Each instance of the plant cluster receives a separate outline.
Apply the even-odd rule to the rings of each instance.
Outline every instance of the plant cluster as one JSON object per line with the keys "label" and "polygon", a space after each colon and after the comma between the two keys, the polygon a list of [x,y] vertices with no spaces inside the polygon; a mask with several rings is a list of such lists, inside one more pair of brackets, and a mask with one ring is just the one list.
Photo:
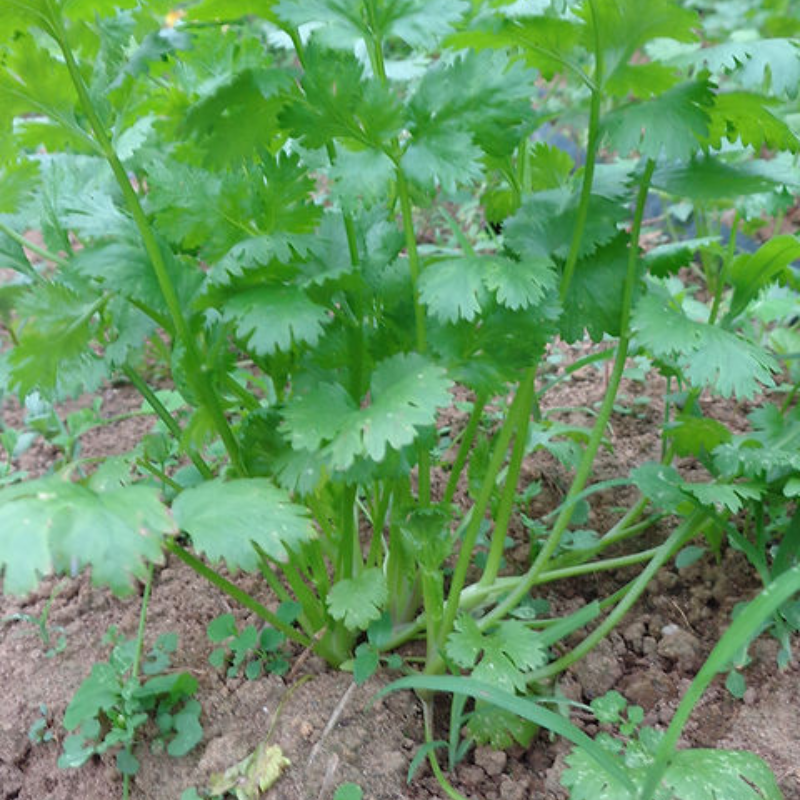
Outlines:
{"label": "plant cluster", "polygon": [[[719,43],[701,38],[708,4],[628,0],[279,0],[198,0],[176,9],[166,1],[4,0],[0,44],[0,258],[19,278],[0,287],[0,311],[10,344],[0,357],[0,387],[46,404],[92,390],[113,376],[135,386],[158,425],[132,454],[89,467],[75,444],[91,417],[62,430],[67,466],[37,479],[0,475],[0,560],[6,592],[29,592],[43,575],[90,567],[93,581],[124,595],[170,552],[253,612],[283,637],[364,677],[409,640],[425,642],[422,670],[397,684],[473,696],[470,736],[489,743],[526,742],[538,724],[566,735],[632,793],[638,790],[626,770],[545,704],[548,682],[599,643],[635,603],[657,571],[696,540],[717,553],[726,539],[747,554],[767,588],[758,618],[745,609],[734,624],[740,650],[766,622],[783,638],[785,658],[798,607],[786,604],[800,585],[798,561],[797,349],[796,236],[780,233],[750,253],[736,243],[769,216],[782,218],[800,184],[795,158],[800,142],[788,122],[800,81],[800,52],[794,39],[758,33]],[[610,480],[594,479],[594,462],[608,435],[623,376],[633,357],[666,379],[663,457]],[[502,574],[510,521],[520,508],[520,471],[527,454],[545,447],[572,470],[563,501],[547,518],[527,519],[532,559],[522,574]],[[545,583],[639,564],[639,574],[616,592],[568,617],[549,619],[531,598]],[[608,366],[605,394],[587,430],[569,427],[541,410],[546,391],[580,367],[602,362]],[[736,435],[700,408],[702,393],[749,399],[766,388],[786,391],[753,415],[751,432]],[[608,530],[585,531],[586,510],[604,492],[627,483],[640,495]],[[691,217],[695,235],[643,251],[649,198],[658,196],[675,231]],[[219,569],[260,573],[290,617],[263,606]],[[555,342],[590,342],[590,354],[555,378],[547,350]],[[242,666],[253,642],[227,620],[211,633],[231,646],[230,670]],[[438,432],[436,422],[459,394],[469,398],[464,429]],[[703,483],[688,483],[673,464],[679,456],[695,456],[708,472]],[[673,522],[669,534],[645,547],[639,535],[664,518]],[[582,629],[581,643],[555,657],[554,646]],[[278,646],[270,633],[251,665]],[[155,376],[169,376],[173,389],[158,389]]]}
{"label": "plant cluster", "polygon": [[113,627],[103,641],[114,645],[108,661],[94,664],[90,674],[79,686],[64,714],[63,725],[71,734],[65,738],[58,766],[65,768],[80,767],[93,756],[111,750],[116,751],[116,765],[125,778],[126,798],[129,778],[138,772],[139,762],[133,751],[143,737],[142,728],[149,722],[156,723],[157,731],[153,744],[159,743],[171,756],[178,757],[190,752],[201,740],[203,731],[199,721],[201,705],[194,697],[198,685],[196,678],[186,672],[170,672],[170,655],[177,649],[177,635],[163,634],[141,664],[141,672],[149,678],[143,681],[139,674],[139,661],[141,657],[141,639],[124,639]]}

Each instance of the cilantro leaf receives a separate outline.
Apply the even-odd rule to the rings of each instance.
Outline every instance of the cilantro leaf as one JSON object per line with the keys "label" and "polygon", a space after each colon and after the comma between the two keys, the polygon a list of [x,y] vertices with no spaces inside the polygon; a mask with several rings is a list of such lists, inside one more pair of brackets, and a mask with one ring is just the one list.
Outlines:
{"label": "cilantro leaf", "polygon": [[144,579],[147,573],[146,562],[162,562],[161,537],[173,528],[155,489],[141,486],[129,486],[97,493],[86,487],[54,476],[24,483],[0,491],[0,565],[5,567],[4,592],[23,593],[36,588],[38,578],[53,572],[69,573],[88,565],[92,566],[92,580],[95,585],[108,585],[118,596],[133,592],[132,578]]}
{"label": "cilantro leaf", "polygon": [[363,571],[353,578],[338,581],[330,590],[327,597],[328,608],[332,617],[343,622],[350,631],[366,630],[371,622],[380,618],[384,606],[388,598],[388,590],[385,577],[379,568],[371,568]]}
{"label": "cilantro leaf", "polygon": [[459,617],[446,645],[447,655],[458,665],[466,669],[473,669],[472,677],[511,690],[521,690],[525,688],[524,673],[546,664],[547,654],[539,635],[517,620],[510,620],[500,623],[492,632],[485,634],[480,631],[475,620],[471,616],[464,614]]}
{"label": "cilantro leaf", "polygon": [[554,16],[526,16],[517,19],[501,18],[495,15],[479,22],[474,28],[452,35],[447,41],[454,47],[468,47],[480,51],[486,49],[520,48],[527,64],[539,69],[548,81],[568,63],[569,54],[582,38],[581,25],[576,21]]}
{"label": "cilantro leaf", "polygon": [[603,128],[611,146],[624,156],[636,150],[643,157],[654,159],[685,160],[697,152],[709,129],[709,109],[713,103],[712,86],[707,79],[695,82],[682,84],[666,91],[653,99],[632,103],[614,110],[603,118]]}
{"label": "cilantro leaf", "polygon": [[301,93],[289,103],[281,115],[282,124],[308,147],[317,148],[336,138],[365,147],[380,149],[400,131],[403,122],[396,96],[374,78],[367,79],[364,75],[364,67],[353,54],[312,45],[306,49],[304,60],[304,72],[300,82]]}
{"label": "cilantro leaf", "polygon": [[480,311],[486,296],[484,284],[484,266],[488,260],[478,256],[465,256],[439,261],[427,267],[420,280],[420,299],[436,317],[445,322],[452,322],[460,319],[473,320]]}
{"label": "cilantro leaf", "polygon": [[440,65],[426,72],[409,104],[411,139],[401,160],[402,167],[411,180],[430,191],[437,182],[447,191],[453,191],[456,185],[468,183],[482,175],[481,156],[483,152],[499,157],[511,154],[533,118],[529,99],[535,88],[533,73],[518,63],[511,63],[504,54],[470,52],[461,56],[453,63]]}
{"label": "cilantro leaf", "polygon": [[338,201],[345,210],[354,211],[360,203],[366,208],[370,208],[384,199],[395,176],[395,166],[390,157],[381,151],[369,149],[358,151],[340,149],[335,162],[329,170],[328,174],[333,184],[331,193],[333,198]]}
{"label": "cilantro leaf", "polygon": [[399,449],[414,442],[420,429],[435,422],[437,409],[449,405],[451,401],[449,390],[451,383],[442,370],[417,353],[395,355],[379,363],[372,376],[369,402],[359,409],[343,389],[335,384],[320,382],[307,391],[294,397],[284,413],[284,426],[294,446],[312,450],[327,442],[324,456],[334,470],[347,470],[358,457],[366,457],[375,462],[384,461],[388,448]]}
{"label": "cilantro leaf", "polygon": [[729,41],[718,44],[700,48],[688,54],[683,54],[672,60],[678,65],[705,68],[716,75],[722,72],[734,73],[745,89],[760,91],[767,85],[773,94],[795,97],[800,83],[800,49],[795,39],[781,38]]}
{"label": "cilantro leaf", "polygon": [[582,338],[585,329],[594,341],[600,341],[606,334],[618,336],[622,309],[622,290],[628,267],[628,240],[626,235],[619,235],[614,241],[578,262],[574,276],[564,300],[564,310],[561,323],[562,335],[569,342]]}
{"label": "cilantro leaf", "polygon": [[360,38],[373,35],[384,40],[397,37],[412,47],[434,47],[439,39],[451,31],[454,25],[467,10],[468,4],[462,0],[389,0],[372,6],[373,14],[364,15],[361,0],[281,0],[275,8],[275,14],[283,21],[296,28],[309,23],[318,23],[322,26],[318,34],[327,45],[348,49]]}
{"label": "cilantro leaf", "polygon": [[428,266],[420,279],[420,294],[422,301],[437,318],[444,322],[453,322],[460,319],[471,320],[483,309],[489,293],[494,294],[498,303],[512,310],[527,308],[541,301],[547,292],[555,287],[555,274],[552,262],[546,258],[530,258],[518,261],[499,255],[486,256],[466,255],[458,258],[442,260]]}
{"label": "cilantro leaf", "polygon": [[[0,122],[4,128],[10,128],[15,118],[29,114],[39,115],[44,114],[71,136],[78,148],[86,149],[88,136],[76,119],[74,109],[77,104],[77,96],[65,64],[27,29],[20,29],[14,35],[14,47],[3,51],[3,58],[0,62]],[[48,24],[40,15],[36,15],[34,25]],[[8,12],[7,3],[4,7],[4,15]],[[8,30],[5,18],[3,29]]]}
{"label": "cilantro leaf", "polygon": [[278,351],[288,351],[294,346],[303,343],[313,346],[320,340],[324,326],[331,320],[327,309],[313,302],[302,289],[292,286],[263,286],[241,291],[227,300],[224,307],[223,318],[236,323],[237,335],[247,340],[249,347],[259,355],[272,354]]}
{"label": "cilantro leaf", "polygon": [[708,143],[716,149],[721,148],[723,138],[734,144],[739,139],[743,145],[752,147],[757,151],[766,148],[774,150],[784,150],[795,153],[800,149],[800,141],[785,122],[769,110],[769,105],[775,105],[775,101],[753,93],[741,92],[729,92],[717,95],[711,114],[711,123],[708,135]]}
{"label": "cilantro leaf", "polygon": [[97,297],[86,296],[61,284],[38,284],[19,300],[18,312],[27,321],[18,338],[18,344],[9,354],[11,386],[24,396],[35,390],[48,397],[59,397],[95,389],[106,372],[101,359],[90,346],[94,338],[96,326]]}
{"label": "cilantro leaf", "polygon": [[409,104],[412,133],[418,132],[423,135],[430,129],[442,124],[457,122],[459,128],[470,131],[477,142],[485,152],[497,157],[511,154],[516,147],[526,126],[532,125],[534,118],[529,98],[536,93],[536,73],[501,53],[477,53],[470,51],[448,64],[438,65],[426,72]]}
{"label": "cilantro leaf", "polygon": [[205,163],[213,165],[235,163],[250,159],[266,147],[280,146],[284,137],[279,128],[278,117],[284,106],[286,93],[291,85],[289,74],[274,66],[244,69],[233,73],[226,82],[218,76],[212,93],[199,99],[188,108],[180,129],[199,142],[205,153]]}
{"label": "cilantro leaf", "polygon": [[779,187],[780,183],[775,176],[765,173],[758,165],[748,164],[735,166],[713,157],[705,156],[701,158],[693,159],[688,163],[662,164],[656,169],[652,181],[653,187],[673,195],[684,197],[701,202],[712,202],[735,198],[741,195],[754,194],[771,191]]}
{"label": "cilantro leaf", "polygon": [[484,637],[473,617],[463,613],[456,622],[453,631],[448,638],[445,649],[449,658],[459,666],[465,669],[473,668],[483,650],[484,642]]}
{"label": "cilantro leaf", "polygon": [[[564,187],[534,193],[525,199],[519,209],[506,223],[504,230],[504,243],[523,257],[566,257],[571,243],[578,207],[578,194],[570,188]],[[581,257],[589,255],[600,246],[609,242],[617,235],[616,226],[627,217],[627,208],[612,199],[594,193],[590,200],[588,217],[579,253]]]}
{"label": "cilantro leaf", "polygon": [[695,12],[681,7],[670,0],[652,0],[647,7],[647,13],[643,15],[640,0],[616,0],[600,4],[582,4],[576,13],[584,21],[583,44],[588,51],[593,51],[597,41],[602,49],[606,83],[613,87],[613,80],[620,71],[624,71],[633,55],[652,39],[663,37],[685,42],[696,41],[698,20]]}
{"label": "cilantro leaf", "polygon": [[183,491],[173,503],[173,515],[178,526],[190,534],[195,548],[214,562],[224,559],[231,570],[255,571],[259,564],[259,556],[252,544],[258,545],[269,558],[284,562],[288,557],[287,550],[295,548],[314,537],[314,531],[304,509],[291,503],[289,495],[265,479],[254,478],[234,480],[226,482],[216,479]]}
{"label": "cilantro leaf", "polygon": [[452,399],[450,394],[451,382],[440,367],[433,365],[423,356],[412,353],[397,355],[383,361],[377,367],[371,379],[372,404],[361,410],[361,424],[364,451],[375,461],[382,460],[387,445],[398,449],[413,442],[420,428],[435,423],[437,409],[450,405]]}
{"label": "cilantro leaf", "polygon": [[720,327],[691,320],[666,294],[650,292],[638,302],[633,314],[632,324],[637,333],[637,340],[658,358],[674,358],[679,361],[686,377],[696,386],[706,386],[722,396],[752,397],[761,387],[774,385],[773,374],[779,370],[774,358],[761,348],[738,334]]}
{"label": "cilantro leaf", "polygon": [[173,243],[189,250],[197,250],[205,259],[213,261],[227,254],[233,247],[247,238],[277,232],[282,235],[308,233],[314,230],[322,212],[312,204],[311,194],[314,184],[296,156],[270,156],[263,153],[256,164],[247,164],[222,172],[215,172],[172,159],[163,158],[150,160],[147,167],[149,187],[147,198],[149,210],[155,215],[161,233]]}
{"label": "cilantro leaf", "polygon": [[437,184],[447,193],[453,193],[458,185],[468,184],[479,179],[482,174],[482,168],[480,163],[481,151],[469,131],[462,130],[456,122],[452,121],[448,123],[443,123],[415,135],[402,156],[401,166],[408,178],[425,190],[432,191]]}
{"label": "cilantro leaf", "polygon": [[[717,800],[723,797],[727,800],[780,800],[781,794],[774,776],[762,759],[750,752],[701,749],[683,749],[674,752],[662,781],[664,796],[682,800]],[[579,748],[574,748],[565,760],[568,767],[561,776],[561,783],[570,790],[570,800],[634,800],[635,795],[614,777],[599,767],[596,761]],[[653,749],[644,742],[647,729],[642,729],[642,740],[629,743],[626,748],[625,758],[619,762],[639,792],[654,760]],[[613,753],[623,748],[622,743],[607,734],[599,734],[597,741]]]}
{"label": "cilantro leaf", "polygon": [[680,474],[674,467],[654,462],[648,462],[636,468],[631,473],[631,479],[644,496],[651,500],[656,506],[671,512],[679,513],[687,509],[687,498],[682,489],[685,484]]}
{"label": "cilantro leaf", "polygon": [[692,495],[703,505],[714,506],[720,509],[724,509],[733,514],[741,510],[746,500],[758,500],[761,495],[761,491],[755,487],[744,484],[723,484],[719,483],[699,484],[686,483],[685,490]]}
{"label": "cilantro leaf", "polygon": [[540,635],[517,620],[507,620],[500,623],[497,628],[497,636],[502,645],[502,649],[519,670],[534,670],[544,665],[548,661],[546,649],[543,645]]}

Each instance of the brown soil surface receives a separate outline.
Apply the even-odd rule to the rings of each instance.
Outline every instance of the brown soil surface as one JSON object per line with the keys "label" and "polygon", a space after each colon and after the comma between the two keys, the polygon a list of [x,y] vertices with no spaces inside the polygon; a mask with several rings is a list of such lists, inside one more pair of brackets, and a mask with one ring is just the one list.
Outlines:
{"label": "brown soil surface", "polygon": [[[207,663],[212,646],[204,633],[208,623],[222,612],[233,611],[241,622],[256,622],[182,564],[169,560],[157,573],[148,619],[147,646],[163,632],[178,632],[180,640],[173,664],[197,676],[205,736],[190,755],[176,759],[138,747],[142,767],[132,784],[131,797],[152,800],[177,800],[186,787],[204,787],[211,772],[223,770],[253,751],[268,734],[292,762],[282,778],[265,796],[269,800],[330,800],[341,782],[358,782],[368,800],[428,800],[445,796],[426,769],[408,786],[405,772],[423,736],[420,709],[411,693],[393,694],[369,706],[374,694],[390,677],[382,677],[356,689],[349,674],[333,672],[312,657],[291,678],[310,676],[281,706],[290,684],[275,676],[254,681],[227,678]],[[0,800],[110,800],[121,796],[121,780],[111,756],[96,758],[78,770],[60,770],[56,764],[64,732],[60,722],[65,706],[94,663],[109,656],[100,639],[112,624],[132,638],[137,628],[140,597],[119,601],[80,577],[65,583],[52,605],[51,625],[64,627],[66,650],[49,659],[29,623],[8,621],[0,626]],[[683,570],[665,569],[612,636],[559,681],[566,696],[586,701],[614,687],[645,709],[647,724],[666,724],[689,682],[729,621],[732,606],[758,592],[753,571],[739,554],[728,550],[719,564],[709,557]],[[686,731],[684,745],[753,750],[774,769],[787,800],[800,800],[800,669],[796,662],[780,673],[775,664],[777,644],[767,637],[752,647],[753,663],[745,672],[749,688],[742,701],[733,700],[719,681],[708,691]],[[498,753],[482,748],[470,753],[451,778],[464,796],[476,800],[517,800],[566,797],[558,781],[567,745],[539,736],[530,747]],[[658,401],[633,402],[663,389],[656,383],[626,385],[627,404],[613,420],[612,448],[600,457],[598,478],[624,474],[627,465],[658,457],[661,443],[654,437],[662,414]],[[612,591],[625,575],[604,575],[546,588],[554,612],[568,611]],[[553,509],[568,475],[550,456],[537,454],[526,464],[525,479],[543,484],[530,510],[533,515]],[[125,451],[149,428],[148,418],[136,417],[85,435],[83,456]],[[547,407],[591,407],[604,390],[603,366],[585,370],[547,396]],[[49,579],[31,597],[0,599],[0,616],[40,613],[57,582]],[[631,490],[621,489],[594,502],[590,523],[602,529],[618,507],[630,502]],[[140,402],[126,386],[103,390],[103,414],[111,416],[137,408]],[[25,455],[21,466],[34,474],[43,471],[57,453],[40,442]],[[39,717],[44,703],[53,742],[31,743],[27,733]],[[714,405],[715,416],[741,428],[746,409],[731,402]],[[266,605],[275,605],[267,588],[252,577],[236,578]],[[513,531],[519,544],[508,553],[511,562],[526,559],[525,531]],[[20,425],[21,412],[7,404],[3,417],[7,425]],[[584,412],[562,412],[562,420],[578,423],[588,418]],[[589,718],[574,717],[592,735],[597,729]]]}

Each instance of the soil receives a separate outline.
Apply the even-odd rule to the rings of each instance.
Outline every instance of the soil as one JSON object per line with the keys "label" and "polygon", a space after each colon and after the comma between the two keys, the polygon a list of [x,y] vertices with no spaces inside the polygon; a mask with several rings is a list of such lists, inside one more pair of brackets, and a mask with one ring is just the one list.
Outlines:
{"label": "soil", "polygon": [[[445,796],[425,767],[409,785],[405,780],[408,767],[423,737],[420,707],[411,693],[395,693],[375,701],[375,692],[392,678],[387,674],[356,688],[349,673],[331,671],[313,657],[303,660],[288,680],[274,675],[256,680],[226,677],[207,662],[212,646],[204,632],[209,621],[229,610],[243,623],[257,622],[181,563],[169,559],[157,571],[148,618],[147,646],[164,632],[177,632],[180,644],[172,665],[197,677],[205,738],[190,755],[175,759],[140,744],[137,753],[142,766],[132,783],[131,797],[152,800],[178,800],[186,787],[205,787],[211,773],[226,769],[253,751],[268,735],[292,763],[265,797],[269,800],[330,800],[341,782],[359,783],[367,800],[428,800]],[[112,756],[97,757],[76,771],[56,766],[64,731],[60,723],[66,705],[94,662],[107,659],[109,647],[100,642],[111,624],[132,638],[138,622],[140,597],[118,600],[105,591],[92,588],[86,575],[73,579],[47,579],[31,597],[0,599],[0,616],[41,613],[56,584],[62,588],[52,603],[51,625],[64,628],[66,649],[49,658],[30,623],[9,620],[0,626],[0,800],[107,800],[121,796],[121,780]],[[759,591],[753,571],[739,554],[729,549],[718,564],[709,556],[685,569],[666,568],[611,637],[559,680],[562,693],[583,702],[614,688],[645,709],[647,724],[663,726],[730,618],[733,605]],[[765,637],[751,648],[752,663],[745,671],[748,688],[742,701],[733,699],[718,678],[694,713],[682,745],[754,750],[772,767],[787,800],[800,800],[800,667],[794,662],[781,672],[776,666],[777,642]],[[451,776],[454,786],[470,800],[517,800],[567,797],[558,780],[569,745],[540,735],[529,748],[497,752],[482,747],[470,753]],[[627,382],[620,411],[612,420],[611,446],[598,460],[598,479],[625,473],[627,465],[658,457],[661,445],[656,436],[662,411],[656,398],[663,387],[651,375],[650,384]],[[524,480],[542,485],[529,510],[532,517],[552,509],[566,485],[567,471],[547,454],[536,453],[525,465]],[[546,597],[557,614],[609,594],[627,575],[601,575],[547,587]],[[135,417],[90,432],[82,438],[83,456],[124,452],[149,429],[149,418]],[[547,407],[590,408],[603,394],[603,366],[586,368],[547,395]],[[602,529],[632,497],[625,487],[596,499],[588,523]],[[109,417],[138,408],[141,402],[128,386],[104,388],[102,413]],[[32,474],[42,473],[58,454],[40,440],[18,465]],[[716,401],[713,414],[729,424],[744,427],[747,405]],[[235,577],[268,607],[276,604],[265,586],[250,576]],[[52,741],[34,744],[27,734],[44,709]],[[526,563],[527,535],[520,526],[508,561]],[[7,403],[3,411],[5,424],[20,425],[21,411]],[[586,423],[586,411],[558,411],[564,422]],[[573,717],[591,735],[598,730],[590,717]]]}

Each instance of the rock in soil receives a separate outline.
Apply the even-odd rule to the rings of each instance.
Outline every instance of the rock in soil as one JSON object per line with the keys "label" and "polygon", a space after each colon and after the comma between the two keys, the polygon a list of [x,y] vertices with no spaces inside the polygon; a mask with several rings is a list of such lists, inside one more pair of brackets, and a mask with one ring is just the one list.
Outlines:
{"label": "rock in soil", "polygon": [[658,644],[657,651],[659,655],[677,664],[678,669],[684,673],[692,673],[699,665],[702,647],[700,642],[695,635],[674,625],[667,625],[664,630],[664,635]]}
{"label": "rock in soil", "polygon": [[574,673],[582,687],[584,697],[589,701],[604,694],[614,688],[622,675],[622,668],[609,640],[604,640],[575,666]]}

